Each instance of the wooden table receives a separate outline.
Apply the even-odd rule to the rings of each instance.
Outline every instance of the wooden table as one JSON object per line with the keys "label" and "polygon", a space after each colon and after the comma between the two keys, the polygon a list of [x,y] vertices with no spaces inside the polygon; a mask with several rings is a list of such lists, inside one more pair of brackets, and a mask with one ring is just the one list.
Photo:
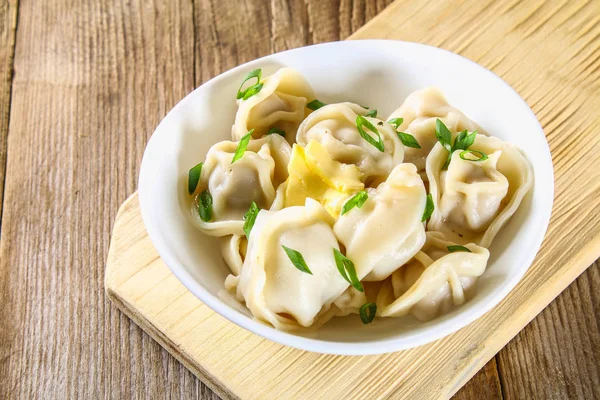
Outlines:
{"label": "wooden table", "polygon": [[[103,275],[111,228],[119,205],[136,189],[138,170],[145,144],[158,123],[176,102],[204,81],[236,65],[270,53],[308,44],[344,39],[383,9],[390,1],[262,0],[180,0],[169,2],[132,0],[38,1],[0,0],[0,398],[217,398],[203,384],[114,307],[104,296]],[[457,399],[600,398],[600,269],[596,262],[476,375],[457,395]],[[506,8],[522,8],[532,26],[559,24],[562,18],[579,18],[592,29],[600,23],[600,2],[571,1],[567,16],[561,1],[506,2]],[[590,68],[599,68],[600,46],[595,40],[595,60],[590,60]],[[493,28],[496,20],[477,20],[478,29]],[[458,52],[461,42],[447,41],[441,46]],[[452,12],[453,2],[441,0],[435,4]],[[433,2],[406,2],[409,9]],[[472,0],[472,7],[486,7],[488,2]],[[591,6],[595,13],[584,11]]]}

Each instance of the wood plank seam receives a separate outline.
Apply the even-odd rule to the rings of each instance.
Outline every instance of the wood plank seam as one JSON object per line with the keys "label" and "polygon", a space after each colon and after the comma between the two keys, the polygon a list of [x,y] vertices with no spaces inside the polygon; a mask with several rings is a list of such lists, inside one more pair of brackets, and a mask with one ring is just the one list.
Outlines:
{"label": "wood plank seam", "polygon": [[[12,24],[10,23],[8,35],[11,42],[11,49],[8,55],[8,67],[6,73],[6,77],[0,77],[0,79],[5,79],[8,83],[8,96],[6,110],[0,110],[2,114],[0,117],[0,134],[5,137],[0,139],[3,139],[0,143],[0,168],[1,177],[0,186],[0,238],[2,233],[2,225],[4,210],[4,195],[7,172],[8,150],[8,139],[10,132],[10,118],[12,102],[12,96],[14,76],[14,71],[15,54],[17,45],[16,40],[16,34],[18,27],[18,21],[19,1],[15,0],[15,4],[14,17],[11,18]],[[9,9],[10,14],[10,2],[6,4]],[[3,134],[2,130],[6,130],[6,134]],[[4,145],[4,149],[1,148]]]}
{"label": "wood plank seam", "polygon": [[[193,75],[193,82],[194,90],[198,86],[196,70],[196,55],[197,37],[196,28],[197,30],[196,23],[196,18],[192,18],[193,37],[192,41],[194,50],[192,56],[193,69],[192,67]],[[191,0],[191,7],[192,15],[195,16],[196,8],[195,0]]]}
{"label": "wood plank seam", "polygon": [[500,351],[494,356],[496,368],[498,378],[498,382],[500,387],[500,394],[502,399],[508,398],[506,396],[505,387],[505,383],[503,379],[502,378],[502,373],[499,356]]}

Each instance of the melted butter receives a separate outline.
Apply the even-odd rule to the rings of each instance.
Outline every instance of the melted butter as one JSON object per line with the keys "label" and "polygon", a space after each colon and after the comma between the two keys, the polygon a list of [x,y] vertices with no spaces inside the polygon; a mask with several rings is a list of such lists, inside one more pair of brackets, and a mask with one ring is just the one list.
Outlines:
{"label": "melted butter", "polygon": [[364,188],[361,178],[362,174],[356,165],[343,164],[332,159],[326,149],[318,141],[311,140],[305,148],[298,145],[294,145],[288,168],[289,176],[286,190],[285,207],[297,205],[304,205],[307,197],[314,199],[323,205],[330,215],[337,219],[345,202],[350,196]]}

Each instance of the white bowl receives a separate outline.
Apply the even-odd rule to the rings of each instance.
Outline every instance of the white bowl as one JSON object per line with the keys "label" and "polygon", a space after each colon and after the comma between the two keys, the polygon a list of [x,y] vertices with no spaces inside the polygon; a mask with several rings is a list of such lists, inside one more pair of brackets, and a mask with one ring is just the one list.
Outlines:
{"label": "white bowl", "polygon": [[[139,198],[143,219],[150,238],[163,260],[186,287],[213,310],[242,327],[276,342],[309,351],[348,355],[385,353],[418,346],[443,337],[467,325],[499,303],[520,280],[532,262],[542,241],[550,218],[553,196],[553,171],[550,153],[543,131],[534,114],[523,100],[512,88],[493,73],[467,59],[447,51],[424,45],[395,41],[365,40],[328,43],[286,51],[256,60],[230,70],[205,83],[183,99],[162,121],[148,143],[142,162],[139,183]],[[234,301],[223,300],[218,294],[229,271],[222,259],[215,239],[204,235],[193,226],[186,203],[188,169],[204,159],[210,145],[229,138],[236,110],[235,95],[244,75],[255,68],[262,68],[265,76],[284,66],[290,66],[300,71],[311,83],[319,99],[325,102],[351,101],[378,109],[380,115],[387,116],[402,103],[409,93],[427,86],[439,86],[452,105],[464,112],[491,134],[517,145],[526,152],[534,168],[534,186],[517,212],[497,237],[491,248],[490,262],[484,275],[479,279],[477,295],[465,304],[443,316],[425,323],[409,318],[377,318],[372,324],[363,325],[357,315],[334,319],[316,332],[296,334],[282,332],[254,320],[248,310]]]}

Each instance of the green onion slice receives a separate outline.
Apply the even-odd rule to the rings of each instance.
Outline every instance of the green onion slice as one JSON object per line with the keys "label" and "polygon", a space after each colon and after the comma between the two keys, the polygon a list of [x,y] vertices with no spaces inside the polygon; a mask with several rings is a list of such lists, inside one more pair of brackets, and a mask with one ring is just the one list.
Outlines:
{"label": "green onion slice", "polygon": [[200,162],[200,163],[193,167],[189,170],[188,179],[188,191],[190,195],[194,193],[197,187],[198,183],[200,179],[203,162]]}
{"label": "green onion slice", "polygon": [[254,201],[253,200],[248,210],[243,217],[245,221],[243,227],[243,229],[245,233],[247,238],[249,238],[250,234],[251,231],[253,227],[257,216],[260,210],[260,209]]}
{"label": "green onion slice", "polygon": [[200,194],[198,201],[199,210],[199,214],[202,220],[206,222],[210,221],[212,217],[212,206],[213,202],[212,197],[208,190],[206,190]]}
{"label": "green onion slice", "polygon": [[368,303],[366,303],[360,307],[359,314],[363,324],[367,324],[371,323],[374,319],[376,314],[377,308],[376,304],[372,302]]}
{"label": "green onion slice", "polygon": [[428,220],[432,214],[435,208],[431,194],[428,194],[426,198],[426,204],[424,212],[422,218],[422,222],[424,222]]}
{"label": "green onion slice", "polygon": [[312,275],[312,273],[308,267],[301,253],[295,250],[282,245],[282,247],[286,253],[288,257],[292,263],[297,269],[301,271]]}
{"label": "green onion slice", "polygon": [[463,246],[457,245],[449,245],[451,246],[447,246],[448,251],[451,252],[467,252],[471,253],[471,250]]}
{"label": "green onion slice", "polygon": [[234,156],[231,162],[232,164],[236,161],[240,159],[242,157],[246,150],[254,129],[251,129],[248,133],[241,138],[236,149]]}
{"label": "green onion slice", "polygon": [[341,216],[345,214],[355,207],[360,208],[361,208],[368,198],[368,193],[364,190],[359,192],[347,201],[344,205],[341,212]]}
{"label": "green onion slice", "polygon": [[399,126],[402,125],[403,121],[403,118],[394,118],[388,121],[389,124],[394,126],[396,130],[399,129]]}
{"label": "green onion slice", "polygon": [[282,130],[277,128],[270,128],[268,132],[268,134],[277,134],[285,138],[285,131]]}
{"label": "green onion slice", "polygon": [[371,110],[365,114],[365,118],[366,117],[376,118],[377,116],[377,109],[373,109]]}
{"label": "green onion slice", "polygon": [[[239,88],[237,94],[236,98],[246,100],[252,96],[258,93],[262,89],[263,85],[260,81],[262,76],[262,69],[256,69],[247,74]],[[244,90],[241,89],[247,81],[252,79],[256,77],[256,84],[248,87]]]}
{"label": "green onion slice", "polygon": [[448,152],[452,152],[452,142],[451,144],[452,137],[451,133],[442,121],[438,118],[436,121],[436,130],[435,134],[437,139]]}
{"label": "green onion slice", "polygon": [[[374,125],[362,116],[358,114],[356,120],[356,125],[358,130],[361,137],[380,151],[384,153],[384,145],[383,140],[380,134]],[[377,135],[377,140],[367,133],[363,128],[363,126],[369,130]]]}
{"label": "green onion slice", "polygon": [[[466,130],[464,130],[455,137],[453,145],[451,142],[451,135],[448,129],[440,119],[436,119],[436,138],[448,152],[447,158],[442,168],[444,171],[448,168],[453,152],[457,150],[464,150],[462,154],[474,143],[477,134],[477,130],[470,133]],[[473,161],[481,161],[487,159],[486,154],[485,156],[478,159],[468,159],[461,157],[466,160]]]}
{"label": "green onion slice", "polygon": [[477,130],[470,133],[466,130],[464,130],[458,134],[454,141],[454,144],[452,148],[453,152],[457,150],[467,150],[474,142],[477,134]]}
{"label": "green onion slice", "polygon": [[[461,159],[468,161],[478,162],[487,160],[489,157],[484,152],[476,150],[463,150],[459,155]],[[469,157],[468,158],[465,156],[469,155]],[[475,157],[477,158],[472,158],[471,156]]]}
{"label": "green onion slice", "polygon": [[333,250],[335,262],[338,269],[343,278],[357,290],[363,292],[364,290],[361,283],[358,278],[355,267],[352,261],[345,257],[338,249],[334,248]]}
{"label": "green onion slice", "polygon": [[327,105],[327,104],[322,102],[317,99],[315,99],[307,103],[306,107],[312,110],[317,110]]}
{"label": "green onion slice", "polygon": [[407,133],[401,132],[397,132],[397,134],[404,146],[414,148],[420,149],[421,147],[416,139],[413,135]]}

